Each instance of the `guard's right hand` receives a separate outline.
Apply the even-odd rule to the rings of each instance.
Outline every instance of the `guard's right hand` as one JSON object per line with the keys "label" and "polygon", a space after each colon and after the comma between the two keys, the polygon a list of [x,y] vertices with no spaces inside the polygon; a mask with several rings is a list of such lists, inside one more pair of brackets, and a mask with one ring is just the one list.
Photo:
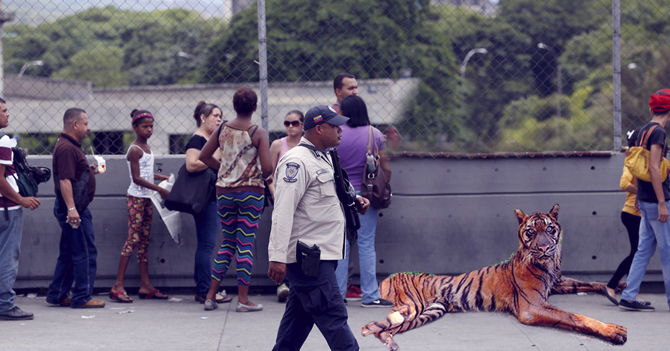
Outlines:
{"label": "guard's right hand", "polygon": [[41,202],[37,198],[33,197],[22,197],[19,204],[20,206],[34,210],[40,206]]}
{"label": "guard's right hand", "polygon": [[286,265],[285,263],[270,261],[268,273],[268,275],[274,282],[281,285],[286,274]]}

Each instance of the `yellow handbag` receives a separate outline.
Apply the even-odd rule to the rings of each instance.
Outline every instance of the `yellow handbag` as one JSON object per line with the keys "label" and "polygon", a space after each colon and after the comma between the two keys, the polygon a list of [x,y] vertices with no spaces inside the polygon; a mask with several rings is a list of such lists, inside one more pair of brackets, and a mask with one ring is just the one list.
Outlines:
{"label": "yellow handbag", "polygon": [[[628,168],[632,175],[639,179],[647,182],[651,182],[649,170],[650,158],[650,151],[645,148],[648,142],[649,137],[655,128],[659,127],[659,125],[655,125],[643,134],[639,146],[630,147],[626,153],[625,162],[625,166]],[[664,157],[661,160],[659,168],[662,182],[666,180],[670,166],[670,161]]]}

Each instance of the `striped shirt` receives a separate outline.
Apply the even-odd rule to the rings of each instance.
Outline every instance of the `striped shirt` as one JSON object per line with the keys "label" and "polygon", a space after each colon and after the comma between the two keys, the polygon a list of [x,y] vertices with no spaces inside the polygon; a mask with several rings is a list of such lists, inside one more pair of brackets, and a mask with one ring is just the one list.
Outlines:
{"label": "striped shirt", "polygon": [[[17,143],[15,139],[11,138],[7,135],[3,135],[0,139],[0,164],[6,165],[5,178],[13,190],[18,193],[19,189],[15,178],[17,173],[13,165],[13,154],[11,148],[16,147]],[[7,206],[8,210],[15,210],[20,208],[20,206],[7,198]],[[4,211],[4,201],[0,201],[0,211]]]}

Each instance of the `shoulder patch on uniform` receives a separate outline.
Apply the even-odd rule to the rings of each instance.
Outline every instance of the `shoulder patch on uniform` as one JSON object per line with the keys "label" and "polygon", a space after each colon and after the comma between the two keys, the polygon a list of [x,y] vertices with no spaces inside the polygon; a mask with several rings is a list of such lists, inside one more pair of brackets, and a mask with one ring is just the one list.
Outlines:
{"label": "shoulder patch on uniform", "polygon": [[299,164],[292,162],[288,162],[286,165],[285,176],[283,179],[285,182],[292,183],[297,181],[296,177],[300,166]]}

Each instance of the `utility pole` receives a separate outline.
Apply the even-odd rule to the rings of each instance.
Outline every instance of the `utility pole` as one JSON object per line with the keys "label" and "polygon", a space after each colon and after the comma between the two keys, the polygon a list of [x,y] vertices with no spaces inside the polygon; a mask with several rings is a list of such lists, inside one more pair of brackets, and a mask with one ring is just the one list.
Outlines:
{"label": "utility pole", "polygon": [[262,127],[269,133],[268,116],[268,91],[267,93],[268,86],[267,55],[266,19],[266,13],[265,0],[257,0],[258,16],[258,27],[259,49],[259,75],[261,106],[261,115]]}
{"label": "utility pole", "polygon": [[4,70],[3,49],[3,45],[2,40],[4,22],[11,22],[14,18],[14,14],[10,12],[6,12],[2,10],[2,1],[0,0],[0,97],[4,98]]}

